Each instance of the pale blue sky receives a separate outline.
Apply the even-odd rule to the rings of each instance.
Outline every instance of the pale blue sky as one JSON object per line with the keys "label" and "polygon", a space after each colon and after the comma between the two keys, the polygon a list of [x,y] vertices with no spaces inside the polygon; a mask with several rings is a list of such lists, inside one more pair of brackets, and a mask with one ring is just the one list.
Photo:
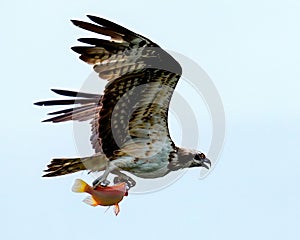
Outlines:
{"label": "pale blue sky", "polygon": [[[168,238],[173,239],[252,239],[300,239],[300,187],[300,146],[300,83],[300,2],[295,0],[211,1],[180,1],[172,0],[144,2],[138,1],[42,1],[33,0],[29,1],[1,1],[1,60],[2,64],[1,79],[2,84],[1,105],[1,154],[2,184],[0,210],[0,239],[70,239],[74,240],[87,238],[140,239]],[[52,157],[77,155],[71,124],[52,125],[40,123],[47,111],[33,106],[33,102],[40,99],[53,97],[49,89],[55,87],[77,89],[90,74],[91,68],[78,60],[76,55],[70,49],[79,37],[84,37],[86,33],[72,26],[69,19],[86,19],[85,14],[95,14],[115,21],[155,41],[161,46],[181,53],[195,60],[209,75],[218,89],[224,104],[227,122],[225,146],[220,161],[212,173],[204,180],[198,180],[199,173],[197,169],[190,171],[174,184],[161,191],[145,195],[130,195],[122,202],[120,215],[116,218],[111,210],[104,214],[104,207],[93,208],[81,202],[85,195],[71,193],[70,187],[76,177],[86,178],[85,174],[78,174],[52,179],[41,179],[41,172]]]}

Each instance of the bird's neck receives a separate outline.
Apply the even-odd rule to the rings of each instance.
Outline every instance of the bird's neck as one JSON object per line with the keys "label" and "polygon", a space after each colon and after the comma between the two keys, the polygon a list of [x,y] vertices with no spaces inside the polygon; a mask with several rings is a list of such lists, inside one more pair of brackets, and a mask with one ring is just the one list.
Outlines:
{"label": "bird's neck", "polygon": [[176,170],[189,167],[195,155],[195,151],[193,150],[184,148],[176,147],[176,154],[173,155],[175,155],[173,158],[169,159],[169,164],[168,168],[172,171],[176,171]]}
{"label": "bird's neck", "polygon": [[183,163],[186,162],[191,161],[195,155],[196,153],[196,151],[191,149],[183,148],[179,148],[178,146],[177,151],[178,161]]}

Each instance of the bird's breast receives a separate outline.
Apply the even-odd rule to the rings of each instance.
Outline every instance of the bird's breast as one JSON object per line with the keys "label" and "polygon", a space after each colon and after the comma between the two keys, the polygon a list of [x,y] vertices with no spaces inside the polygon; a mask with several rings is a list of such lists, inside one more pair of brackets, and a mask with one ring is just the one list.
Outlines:
{"label": "bird's breast", "polygon": [[140,158],[128,157],[114,160],[115,165],[119,167],[119,168],[123,170],[131,173],[136,176],[143,178],[156,178],[164,176],[170,171],[167,167],[169,162],[167,157],[153,156],[155,157],[147,158]]}

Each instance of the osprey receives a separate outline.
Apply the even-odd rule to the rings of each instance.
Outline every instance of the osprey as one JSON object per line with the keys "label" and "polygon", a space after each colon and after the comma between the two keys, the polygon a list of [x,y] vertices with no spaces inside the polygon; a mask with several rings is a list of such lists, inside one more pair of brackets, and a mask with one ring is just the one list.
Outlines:
{"label": "osprey", "polygon": [[100,78],[108,81],[103,94],[95,94],[65,90],[51,89],[55,93],[72,98],[68,99],[41,101],[34,104],[41,106],[66,105],[74,105],[70,108],[49,113],[56,116],[42,121],[55,123],[69,121],[83,121],[90,120],[92,134],[90,139],[95,155],[81,158],[54,158],[47,167],[45,177],[52,177],[72,173],[83,170],[96,171],[104,171],[103,175],[97,178],[93,183],[94,187],[101,185],[109,185],[107,178],[110,173],[115,175],[114,182],[126,182],[130,188],[135,185],[135,181],[124,173],[128,172],[142,178],[155,178],[162,177],[172,171],[185,168],[198,167],[204,167],[208,169],[211,163],[203,152],[177,147],[171,139],[168,128],[168,109],[173,92],[182,74],[181,65],[170,55],[156,44],[147,38],[105,19],[88,15],[88,18],[94,23],[89,23],[72,19],[73,24],[83,29],[105,36],[107,38],[80,38],[78,41],[89,45],[72,47],[74,51],[80,55],[80,59],[94,66],[94,70],[98,73]]}

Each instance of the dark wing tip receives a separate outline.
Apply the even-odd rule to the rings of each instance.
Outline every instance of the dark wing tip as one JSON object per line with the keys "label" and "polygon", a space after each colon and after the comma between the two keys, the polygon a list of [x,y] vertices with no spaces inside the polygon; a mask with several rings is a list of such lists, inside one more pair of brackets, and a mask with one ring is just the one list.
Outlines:
{"label": "dark wing tip", "polygon": [[55,173],[52,172],[42,175],[42,177],[52,177],[57,176]]}
{"label": "dark wing tip", "polygon": [[[79,38],[76,40],[82,43],[88,43],[86,42],[90,39],[88,38]],[[71,48],[72,50],[72,47]]]}
{"label": "dark wing tip", "polygon": [[104,45],[102,44],[108,41],[106,40],[105,40],[94,38],[80,38],[76,40],[80,41],[79,42],[88,44],[93,45]]}
{"label": "dark wing tip", "polygon": [[35,105],[39,106],[43,106],[44,105],[43,101],[38,102],[32,103]]}
{"label": "dark wing tip", "polygon": [[95,23],[100,24],[98,25],[104,26],[104,24],[110,22],[110,21],[103,18],[91,15],[87,15],[88,18]]}
{"label": "dark wing tip", "polygon": [[80,46],[73,46],[75,47],[71,47],[71,51],[72,50],[77,53],[80,54],[81,54],[84,52],[82,51],[84,47]]}
{"label": "dark wing tip", "polygon": [[49,89],[55,93],[58,91],[60,91],[60,89],[55,89],[51,88],[53,89]]}
{"label": "dark wing tip", "polygon": [[87,15],[88,18],[95,23],[105,28],[111,29],[119,34],[123,35],[124,34],[131,34],[135,35],[135,33],[128,29],[118,24],[104,18],[99,17],[91,15]]}
{"label": "dark wing tip", "polygon": [[93,15],[87,14],[86,16],[91,20],[93,21],[99,19],[103,19],[99,17]]}
{"label": "dark wing tip", "polygon": [[61,92],[65,91],[64,90],[56,89],[50,89],[51,91],[57,94],[62,95]]}
{"label": "dark wing tip", "polygon": [[75,26],[79,26],[81,22],[82,21],[76,20],[70,20]]}
{"label": "dark wing tip", "polygon": [[76,97],[78,96],[78,92],[69,90],[57,89],[51,89],[51,91],[59,95],[71,97]]}

